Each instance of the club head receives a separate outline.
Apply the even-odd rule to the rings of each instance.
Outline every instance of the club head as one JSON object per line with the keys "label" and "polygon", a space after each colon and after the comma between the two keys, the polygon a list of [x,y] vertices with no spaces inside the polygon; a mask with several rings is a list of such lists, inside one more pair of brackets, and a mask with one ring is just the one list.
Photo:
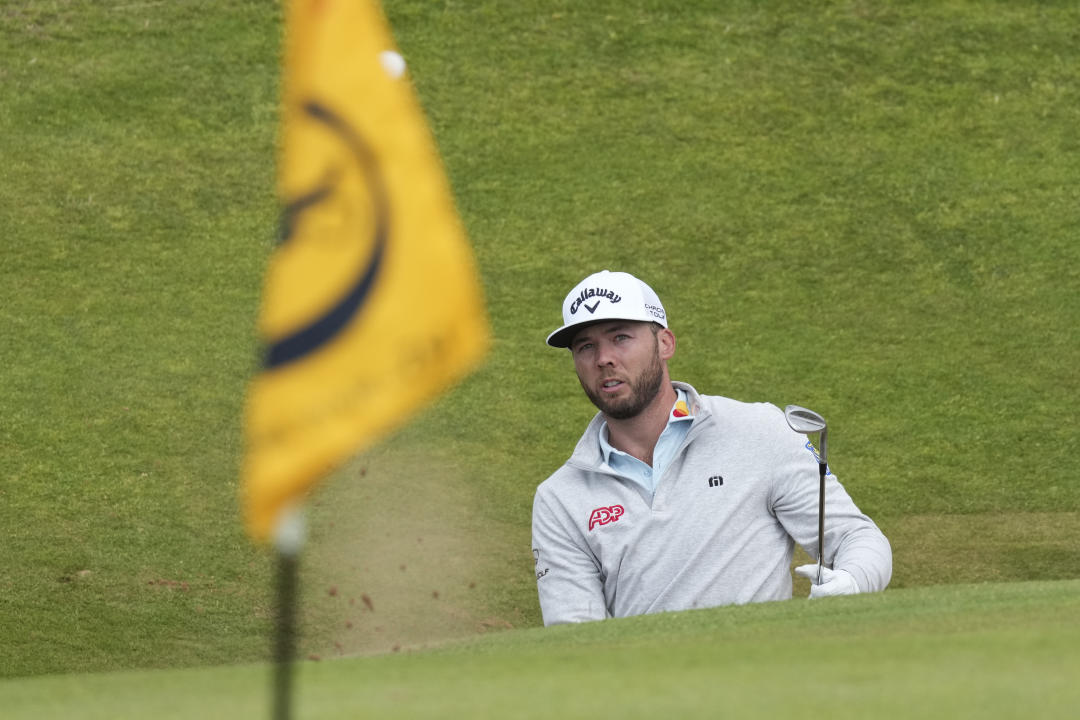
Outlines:
{"label": "club head", "polygon": [[806,435],[814,433],[820,433],[819,443],[820,447],[819,452],[822,463],[826,462],[827,444],[826,436],[827,430],[827,423],[821,415],[806,408],[794,405],[788,405],[785,409],[785,417],[788,424],[795,432]]}
{"label": "club head", "polygon": [[826,429],[826,423],[823,417],[816,413],[808,409],[794,405],[788,405],[785,409],[785,417],[789,426],[796,432],[802,434],[807,434],[816,433]]}

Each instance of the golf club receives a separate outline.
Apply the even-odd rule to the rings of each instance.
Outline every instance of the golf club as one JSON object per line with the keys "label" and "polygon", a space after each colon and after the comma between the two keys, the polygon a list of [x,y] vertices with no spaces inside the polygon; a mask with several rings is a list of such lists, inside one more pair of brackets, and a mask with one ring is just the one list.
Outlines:
{"label": "golf club", "polygon": [[785,417],[789,427],[796,432],[805,435],[819,433],[819,522],[818,535],[819,543],[817,584],[821,584],[821,573],[824,562],[824,517],[825,495],[825,478],[827,471],[827,424],[822,416],[808,409],[794,405],[788,405],[785,409]]}

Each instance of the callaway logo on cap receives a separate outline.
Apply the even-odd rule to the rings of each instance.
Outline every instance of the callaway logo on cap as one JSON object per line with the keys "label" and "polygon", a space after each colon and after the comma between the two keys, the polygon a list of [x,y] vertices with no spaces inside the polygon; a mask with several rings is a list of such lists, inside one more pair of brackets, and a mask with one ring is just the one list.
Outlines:
{"label": "callaway logo on cap", "polygon": [[667,328],[666,313],[657,295],[647,284],[627,273],[604,270],[589,276],[579,283],[566,297],[563,303],[563,326],[548,336],[547,344],[553,347],[568,347],[576,331],[580,326],[600,321],[623,320],[654,322]]}

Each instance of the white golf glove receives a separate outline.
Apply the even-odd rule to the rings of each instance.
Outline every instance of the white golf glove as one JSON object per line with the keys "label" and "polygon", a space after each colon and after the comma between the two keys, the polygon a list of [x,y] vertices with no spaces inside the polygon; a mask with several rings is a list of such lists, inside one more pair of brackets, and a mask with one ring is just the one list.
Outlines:
{"label": "white golf glove", "polygon": [[819,566],[815,563],[796,567],[794,573],[810,580],[812,584],[809,597],[816,598],[840,595],[858,594],[860,591],[854,577],[847,571],[840,569],[830,569],[826,567],[821,567],[821,584],[816,584]]}

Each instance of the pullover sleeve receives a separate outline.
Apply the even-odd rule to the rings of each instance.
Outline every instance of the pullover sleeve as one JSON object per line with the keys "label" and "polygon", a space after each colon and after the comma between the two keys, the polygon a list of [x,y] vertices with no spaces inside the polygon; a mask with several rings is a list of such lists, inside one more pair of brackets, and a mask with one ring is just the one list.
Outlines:
{"label": "pullover sleeve", "polygon": [[608,616],[603,589],[603,581],[599,562],[589,549],[584,537],[555,498],[550,496],[541,485],[534,498],[532,521],[532,540],[539,600],[545,626],[564,623],[604,619]]}
{"label": "pullover sleeve", "polygon": [[[883,591],[892,577],[892,555],[890,543],[874,522],[859,509],[829,467],[826,477],[825,510],[825,565],[847,571],[853,576],[861,592]],[[814,558],[818,558],[818,520],[819,470],[816,455],[806,444],[805,438],[786,432],[777,438],[777,477],[772,503],[773,512],[791,536]]]}

